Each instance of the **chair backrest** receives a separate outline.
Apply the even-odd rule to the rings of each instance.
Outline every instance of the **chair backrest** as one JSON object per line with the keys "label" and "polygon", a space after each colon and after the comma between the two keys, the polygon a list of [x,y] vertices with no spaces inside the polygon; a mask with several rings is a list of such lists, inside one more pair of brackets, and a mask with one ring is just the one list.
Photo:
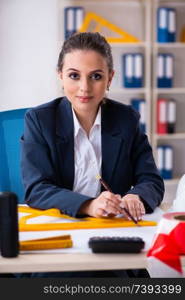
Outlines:
{"label": "chair backrest", "polygon": [[19,203],[23,203],[24,199],[24,190],[21,179],[20,166],[20,138],[23,133],[24,116],[27,109],[16,109],[18,110],[13,110],[2,112],[0,112],[0,191],[10,191],[16,193],[19,199]]}

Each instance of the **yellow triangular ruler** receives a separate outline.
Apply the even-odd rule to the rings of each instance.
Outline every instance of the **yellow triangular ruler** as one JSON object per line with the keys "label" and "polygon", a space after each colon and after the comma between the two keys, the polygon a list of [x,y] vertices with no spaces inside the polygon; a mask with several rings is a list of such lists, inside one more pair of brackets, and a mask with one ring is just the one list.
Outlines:
{"label": "yellow triangular ruler", "polygon": [[[133,222],[129,220],[122,218],[95,218],[91,217],[81,218],[74,218],[67,215],[62,214],[58,209],[50,209],[44,210],[34,209],[27,206],[19,206],[18,210],[20,214],[21,213],[27,213],[27,215],[19,218],[19,231],[34,231],[57,230],[65,230],[90,229],[107,228],[130,227],[136,227],[137,225]],[[29,220],[39,216],[49,216],[54,217],[59,219],[59,223],[53,222],[55,223],[46,223],[48,222],[40,223],[29,223]],[[153,221],[147,221],[143,220],[138,222],[138,226],[155,226],[158,224]]]}
{"label": "yellow triangular ruler", "polygon": [[[106,40],[111,43],[119,42],[126,43],[134,43],[141,42],[139,39],[132,35],[122,30],[122,29],[115,25],[111,23],[106,19],[92,12],[88,12],[85,17],[84,21],[80,29],[79,28],[79,32],[93,31],[94,32],[101,32],[101,30],[103,27],[117,34],[118,34],[119,37],[106,37]],[[93,23],[94,25],[94,26],[93,30],[89,30],[89,28]]]}

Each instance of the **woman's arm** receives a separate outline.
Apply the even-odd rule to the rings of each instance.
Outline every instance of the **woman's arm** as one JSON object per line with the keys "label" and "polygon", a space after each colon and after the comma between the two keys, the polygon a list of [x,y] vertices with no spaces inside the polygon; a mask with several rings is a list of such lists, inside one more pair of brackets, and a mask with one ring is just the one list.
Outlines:
{"label": "woman's arm", "polygon": [[151,146],[149,144],[147,136],[140,129],[138,124],[135,137],[133,143],[131,151],[131,161],[133,170],[132,183],[133,187],[126,193],[129,194],[138,195],[142,201],[145,207],[146,212],[152,212],[156,206],[159,206],[163,198],[164,192],[164,184],[162,179],[157,169],[154,159]]}

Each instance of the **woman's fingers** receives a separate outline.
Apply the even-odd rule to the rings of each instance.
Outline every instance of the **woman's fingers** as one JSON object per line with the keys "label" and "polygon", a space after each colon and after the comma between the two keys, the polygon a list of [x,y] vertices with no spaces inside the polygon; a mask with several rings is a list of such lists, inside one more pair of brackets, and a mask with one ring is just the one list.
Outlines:
{"label": "woman's fingers", "polygon": [[[121,207],[125,207],[133,217],[135,219],[138,221],[139,219],[140,221],[142,217],[145,213],[145,209],[143,204],[139,196],[137,195],[131,194],[127,194],[127,195],[123,197],[121,203]],[[129,219],[128,215],[125,214],[127,213],[124,213],[125,217]]]}
{"label": "woman's fingers", "polygon": [[113,215],[111,216],[116,215],[121,213],[120,204],[120,198],[119,200],[118,195],[115,195],[109,192],[107,192],[102,195],[105,199],[105,207],[104,207],[109,216],[111,215]]}
{"label": "woman's fingers", "polygon": [[116,195],[110,192],[106,191],[104,192],[102,192],[97,198],[92,201],[93,203],[93,212],[94,210],[93,216],[114,216],[121,213],[120,202],[121,197],[120,195]]}
{"label": "woman's fingers", "polygon": [[101,193],[98,197],[90,202],[90,215],[94,216],[95,217],[115,216],[119,214],[124,214],[127,219],[131,219],[129,217],[123,209],[123,207],[125,207],[133,217],[136,221],[141,220],[142,217],[145,213],[145,209],[143,203],[138,195],[130,194],[125,195],[122,199],[120,195],[114,194],[108,191],[106,191]]}

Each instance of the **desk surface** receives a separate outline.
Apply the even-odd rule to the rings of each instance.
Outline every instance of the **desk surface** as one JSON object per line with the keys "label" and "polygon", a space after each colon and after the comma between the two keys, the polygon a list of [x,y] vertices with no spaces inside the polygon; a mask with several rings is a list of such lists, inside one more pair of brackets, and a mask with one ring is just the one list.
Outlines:
{"label": "desk surface", "polygon": [[[0,256],[0,273],[29,272],[43,272],[66,271],[77,271],[100,270],[123,269],[136,269],[147,268],[148,260],[147,262],[146,251],[138,254],[104,254],[82,253],[29,253],[21,254],[16,258],[4,258]],[[185,255],[181,259],[183,268],[185,266]]]}
{"label": "desk surface", "polygon": [[[41,272],[64,271],[98,270],[125,269],[136,269],[147,268],[147,258],[145,253],[133,254],[86,254],[82,253],[74,254],[69,254],[62,253],[58,254],[22,254],[15,258],[6,258],[0,257],[0,273],[23,272]],[[184,268],[185,266],[185,255],[180,259]]]}
{"label": "desk surface", "polygon": [[118,269],[122,269],[145,268],[147,265],[147,261],[145,253],[135,254],[84,254],[80,253],[76,254],[67,254],[63,253],[57,254],[40,254],[22,254],[15,258],[4,258],[0,257],[0,273],[15,272],[35,272],[68,271],[93,270],[99,270]]}

